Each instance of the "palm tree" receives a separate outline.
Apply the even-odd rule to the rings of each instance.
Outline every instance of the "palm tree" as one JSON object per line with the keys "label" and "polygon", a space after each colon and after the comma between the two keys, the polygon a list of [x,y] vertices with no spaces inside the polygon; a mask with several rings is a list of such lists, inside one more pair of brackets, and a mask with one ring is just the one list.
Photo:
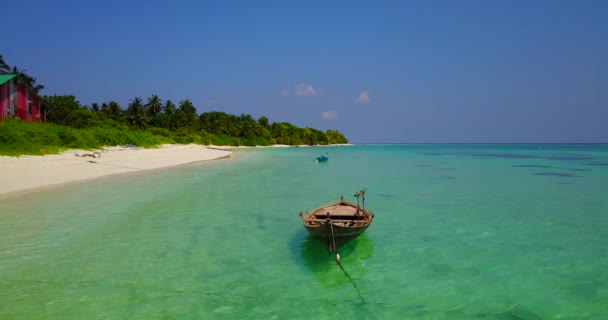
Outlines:
{"label": "palm tree", "polygon": [[[118,103],[114,101],[112,101],[108,103],[106,108],[105,109],[107,114],[111,119],[116,120],[116,121],[120,119],[122,111],[122,109]],[[103,106],[102,105],[102,110],[104,110]]]}
{"label": "palm tree", "polygon": [[127,109],[125,117],[128,123],[132,125],[143,129],[147,127],[149,120],[147,116],[145,111],[145,107],[140,97],[137,97],[132,100]]}
{"label": "palm tree", "polygon": [[0,74],[14,74],[18,80],[24,83],[33,89],[37,93],[45,87],[37,83],[36,82],[36,78],[28,75],[26,69],[19,69],[18,67],[14,66],[11,68],[6,62],[0,53]]}
{"label": "palm tree", "polygon": [[241,115],[238,119],[238,120],[237,124],[240,132],[239,131],[239,136],[244,137],[251,138],[255,136],[256,130],[256,126],[258,126],[258,124],[251,115],[245,114],[241,114]]}
{"label": "palm tree", "polygon": [[45,88],[44,86],[36,83],[36,81],[37,81],[35,77],[32,77],[26,74],[22,74],[22,78],[25,83],[33,89],[35,93],[37,93],[41,90]]}
{"label": "palm tree", "polygon": [[161,113],[162,105],[162,100],[156,95],[152,95],[154,96],[149,97],[146,105],[147,111],[148,116],[152,118],[156,117],[157,115]]}
{"label": "palm tree", "polygon": [[175,119],[177,128],[179,129],[183,128],[189,130],[196,131],[199,127],[199,123],[195,107],[189,99],[185,99],[180,102],[179,106],[175,114]]}
{"label": "palm tree", "polygon": [[23,80],[25,76],[27,76],[26,72],[28,71],[24,69],[20,69],[16,66],[13,66],[13,67],[9,69],[7,73],[9,74],[13,74],[18,78],[21,80]]}
{"label": "palm tree", "polygon": [[229,125],[228,114],[218,111],[213,111],[209,112],[202,113],[199,117],[199,122],[202,128],[206,130],[207,132],[215,134],[229,134]]}
{"label": "palm tree", "polygon": [[2,55],[0,53],[0,74],[4,74],[9,73],[10,69],[9,65],[6,63]]}
{"label": "palm tree", "polygon": [[258,120],[258,124],[263,127],[267,129],[271,128],[270,127],[269,120],[266,116],[260,116]]}
{"label": "palm tree", "polygon": [[163,110],[165,114],[170,115],[174,114],[176,110],[176,106],[175,105],[171,100],[167,100],[164,106],[163,105]]}
{"label": "palm tree", "polygon": [[180,102],[179,109],[183,111],[184,113],[189,115],[194,114],[196,115],[196,109],[192,103],[189,99],[185,99],[181,101]]}
{"label": "palm tree", "polygon": [[23,69],[19,69],[16,65],[9,69],[7,64],[2,60],[0,55],[0,70],[8,70],[5,72],[0,72],[0,74],[5,73],[14,74],[19,81],[26,84],[28,86],[33,89],[36,94],[45,87],[37,83],[37,79],[27,74],[27,70]]}

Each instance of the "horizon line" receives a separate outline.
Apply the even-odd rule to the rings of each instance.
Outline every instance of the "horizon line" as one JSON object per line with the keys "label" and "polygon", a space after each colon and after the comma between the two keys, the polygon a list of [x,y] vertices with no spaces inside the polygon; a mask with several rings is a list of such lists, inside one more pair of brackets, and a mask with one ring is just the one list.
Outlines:
{"label": "horizon line", "polygon": [[349,142],[349,144],[357,144],[361,145],[366,144],[400,144],[417,145],[440,144],[459,144],[463,145],[486,144],[502,144],[523,145],[546,144],[566,144],[571,145],[594,144],[608,144],[608,142],[368,142],[364,143],[354,142]]}

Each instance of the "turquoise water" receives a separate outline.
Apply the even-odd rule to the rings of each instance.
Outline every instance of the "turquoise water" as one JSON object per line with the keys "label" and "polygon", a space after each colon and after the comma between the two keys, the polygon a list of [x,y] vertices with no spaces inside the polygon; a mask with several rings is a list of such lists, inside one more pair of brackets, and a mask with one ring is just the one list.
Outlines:
{"label": "turquoise water", "polygon": [[[239,150],[233,159],[193,164],[162,170],[108,177],[0,201],[0,319],[507,319],[608,319],[608,145],[372,145],[337,147]],[[307,236],[297,213],[351,195],[360,188],[367,188],[366,206],[377,215],[373,224],[364,234],[341,250],[342,265],[354,285],[319,244]],[[327,163],[315,163],[314,158],[326,152],[330,159]]]}

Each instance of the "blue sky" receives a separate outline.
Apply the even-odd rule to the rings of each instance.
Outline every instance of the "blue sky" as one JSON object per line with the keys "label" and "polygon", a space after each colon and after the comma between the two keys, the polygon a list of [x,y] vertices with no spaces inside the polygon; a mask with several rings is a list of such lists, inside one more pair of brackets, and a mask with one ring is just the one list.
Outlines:
{"label": "blue sky", "polygon": [[8,63],[26,69],[45,86],[44,94],[75,94],[83,104],[116,100],[124,106],[135,96],[146,98],[153,94],[175,101],[189,97],[201,112],[217,110],[235,114],[268,115],[271,121],[287,121],[300,126],[340,130],[354,143],[403,142],[608,142],[608,1],[192,1],[9,1],[3,5],[2,26],[11,33],[2,32],[0,52]]}

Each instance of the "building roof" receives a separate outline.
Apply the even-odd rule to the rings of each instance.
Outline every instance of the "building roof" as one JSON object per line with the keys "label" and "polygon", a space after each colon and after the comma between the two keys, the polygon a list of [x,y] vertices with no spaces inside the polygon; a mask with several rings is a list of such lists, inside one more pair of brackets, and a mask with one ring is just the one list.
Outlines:
{"label": "building roof", "polygon": [[8,81],[12,79],[17,75],[14,74],[0,74],[0,85],[1,85]]}

